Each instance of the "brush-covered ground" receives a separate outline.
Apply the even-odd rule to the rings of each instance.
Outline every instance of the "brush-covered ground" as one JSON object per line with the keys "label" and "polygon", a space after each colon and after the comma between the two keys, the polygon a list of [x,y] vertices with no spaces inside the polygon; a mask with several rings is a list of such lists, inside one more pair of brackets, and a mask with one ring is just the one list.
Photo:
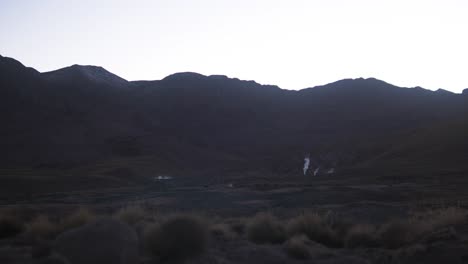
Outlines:
{"label": "brush-covered ground", "polygon": [[387,173],[375,178],[368,173],[354,171],[352,177],[347,173],[312,178],[290,177],[260,177],[256,175],[237,177],[213,177],[200,185],[191,178],[129,185],[125,187],[108,186],[104,187],[72,189],[64,193],[47,189],[35,190],[32,185],[29,192],[4,192],[0,197],[0,263],[198,263],[468,263],[468,196],[462,171],[447,171],[437,174]]}

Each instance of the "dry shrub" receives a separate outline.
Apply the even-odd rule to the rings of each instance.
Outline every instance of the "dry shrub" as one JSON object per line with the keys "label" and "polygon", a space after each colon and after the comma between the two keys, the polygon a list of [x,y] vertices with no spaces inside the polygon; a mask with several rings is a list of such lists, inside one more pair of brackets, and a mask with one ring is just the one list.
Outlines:
{"label": "dry shrub", "polygon": [[430,234],[445,227],[462,224],[466,222],[467,210],[455,207],[442,208],[444,209],[431,210],[423,212],[415,213],[412,216],[405,220],[394,220],[382,226],[379,231],[379,238],[384,247],[391,248],[398,248],[417,241]]}
{"label": "dry shrub", "polygon": [[211,226],[211,232],[214,237],[219,239],[226,240],[230,240],[234,239],[237,235],[231,228],[232,227],[227,224],[221,223],[217,224],[215,224]]}
{"label": "dry shrub", "polygon": [[128,206],[130,207],[125,207],[120,209],[115,215],[115,217],[121,221],[133,226],[137,224],[143,220],[146,216],[147,215],[144,209],[140,206]]}
{"label": "dry shrub", "polygon": [[365,247],[378,247],[379,245],[376,236],[376,229],[374,226],[367,224],[359,224],[350,228],[346,236],[345,243],[346,247],[350,248]]}
{"label": "dry shrub", "polygon": [[40,264],[70,264],[70,262],[64,257],[56,253],[54,253],[49,256],[44,258],[36,263]]}
{"label": "dry shrub", "polygon": [[410,243],[414,241],[419,237],[422,232],[422,228],[418,222],[400,219],[391,221],[385,224],[380,228],[378,232],[379,240],[382,245],[387,248],[394,249],[399,248]]}
{"label": "dry shrub", "polygon": [[287,254],[291,257],[297,259],[302,259],[302,260],[310,258],[311,254],[309,246],[310,240],[304,235],[296,235],[298,236],[294,236],[286,241],[284,245],[284,248]]}
{"label": "dry shrub", "polygon": [[91,222],[95,220],[96,216],[89,209],[85,208],[79,208],[79,209],[69,215],[62,220],[60,224],[60,228],[62,232],[71,229],[79,227]]}
{"label": "dry shrub", "polygon": [[328,221],[327,216],[322,216],[317,213],[306,213],[289,220],[287,227],[287,231],[290,236],[301,234],[305,235],[311,240],[320,243],[329,247],[341,247],[343,244],[339,237],[336,233],[332,228],[331,223]]}
{"label": "dry shrub", "polygon": [[438,227],[441,226],[458,225],[466,223],[468,213],[466,209],[464,209],[456,207],[449,207],[438,212],[437,217],[435,217],[435,223],[434,225]]}
{"label": "dry shrub", "polygon": [[11,237],[15,236],[20,233],[24,230],[24,226],[20,218],[16,216],[12,215],[2,214],[0,216],[0,239],[5,238]]}
{"label": "dry shrub", "polygon": [[396,252],[395,257],[400,261],[397,263],[408,263],[417,262],[416,260],[420,259],[422,255],[426,254],[426,253],[428,249],[426,245],[420,244],[415,244],[407,247],[402,248],[397,251]]}
{"label": "dry shrub", "polygon": [[49,220],[48,216],[44,215],[39,215],[30,222],[27,227],[27,232],[35,238],[42,239],[48,239],[52,238],[56,236],[58,231],[57,225],[53,223]]}
{"label": "dry shrub", "polygon": [[350,229],[356,225],[352,222],[345,218],[340,217],[334,214],[328,214],[326,215],[325,216],[325,222],[334,232],[337,237],[345,238],[350,230]]}
{"label": "dry shrub", "polygon": [[184,261],[191,258],[196,257],[204,253],[207,247],[208,239],[208,229],[206,221],[198,217],[190,215],[179,215],[171,218],[159,225],[154,225],[147,230],[145,235],[146,247],[150,254],[161,259],[163,261]]}
{"label": "dry shrub", "polygon": [[427,211],[413,214],[412,217],[412,221],[417,221],[426,227],[427,231],[431,231],[438,228],[456,225],[462,224],[466,222],[467,218],[467,210],[462,208],[454,207],[449,207],[445,208]]}
{"label": "dry shrub", "polygon": [[243,218],[234,218],[226,220],[226,223],[230,226],[231,230],[235,232],[238,235],[243,235],[245,232],[247,223],[247,219]]}
{"label": "dry shrub", "polygon": [[274,216],[268,213],[257,213],[254,217],[250,219],[246,230],[248,239],[255,243],[262,244],[266,244],[270,243],[272,244],[285,242],[284,241],[286,238],[285,230],[282,223]]}

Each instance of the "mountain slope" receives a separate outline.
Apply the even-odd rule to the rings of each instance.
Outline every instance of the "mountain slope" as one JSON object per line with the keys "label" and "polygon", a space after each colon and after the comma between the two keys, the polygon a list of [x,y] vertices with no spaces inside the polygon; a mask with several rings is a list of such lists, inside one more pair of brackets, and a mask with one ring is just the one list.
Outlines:
{"label": "mountain slope", "polygon": [[468,133],[468,113],[465,116],[458,119],[448,120],[442,122],[438,122],[428,127],[416,131],[411,135],[399,141],[399,145],[396,145],[374,161],[373,166],[379,166],[383,165],[390,166],[418,166],[423,167],[432,164],[441,168],[459,168],[468,169],[468,139],[466,136]]}
{"label": "mountain slope", "polygon": [[72,66],[49,72],[41,73],[42,77],[49,81],[56,82],[92,82],[104,85],[116,87],[122,87],[128,85],[128,81],[108,71],[101,67],[96,66],[92,66],[72,65]]}
{"label": "mountain slope", "polygon": [[[463,119],[467,96],[438,91],[434,92],[420,88],[400,88],[376,79],[348,79],[321,86],[296,91],[284,90],[274,86],[220,76],[206,76],[195,73],[177,73],[157,81],[128,82],[100,67],[76,65],[46,73],[39,73],[10,58],[0,57],[0,104],[2,108],[1,121],[5,125],[0,132],[0,167],[28,166],[74,167],[117,159],[134,159],[152,157],[155,167],[167,172],[183,169],[187,172],[205,170],[265,171],[280,174],[296,173],[305,154],[310,153],[314,166],[350,167],[365,163],[370,164],[378,157],[387,160],[405,156],[414,140],[407,140],[440,123]],[[408,155],[408,162],[419,162],[418,156]],[[465,151],[443,154],[463,157]],[[441,126],[450,132],[456,128]],[[397,152],[395,145],[402,146]]]}

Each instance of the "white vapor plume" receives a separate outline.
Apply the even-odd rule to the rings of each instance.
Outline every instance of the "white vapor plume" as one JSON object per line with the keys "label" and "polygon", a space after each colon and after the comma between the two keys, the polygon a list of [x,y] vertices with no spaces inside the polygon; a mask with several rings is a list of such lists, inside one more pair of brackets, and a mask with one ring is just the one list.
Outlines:
{"label": "white vapor plume", "polygon": [[320,167],[317,167],[314,171],[313,175],[316,176],[317,176],[318,173],[320,169]]}
{"label": "white vapor plume", "polygon": [[306,175],[307,171],[309,167],[310,162],[310,158],[309,155],[304,158],[303,174]]}

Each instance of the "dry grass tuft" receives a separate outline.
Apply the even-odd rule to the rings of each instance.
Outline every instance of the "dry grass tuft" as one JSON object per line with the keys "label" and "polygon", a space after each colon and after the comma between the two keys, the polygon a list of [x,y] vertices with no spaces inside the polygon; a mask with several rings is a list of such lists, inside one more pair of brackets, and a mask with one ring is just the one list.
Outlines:
{"label": "dry grass tuft", "polygon": [[44,264],[71,264],[66,258],[56,253],[54,253],[49,256],[37,262],[37,263]]}
{"label": "dry grass tuft", "polygon": [[379,229],[378,234],[379,240],[383,247],[394,249],[399,248],[408,244],[414,241],[419,237],[422,232],[422,227],[419,222],[399,219],[391,221],[385,224]]}
{"label": "dry grass tuft", "polygon": [[140,206],[128,206],[130,207],[125,207],[120,209],[114,216],[115,217],[121,221],[133,226],[144,220],[147,215],[147,214],[144,209]]}
{"label": "dry grass tuft", "polygon": [[237,235],[232,229],[230,225],[222,223],[218,223],[220,224],[215,224],[211,226],[211,233],[215,238],[227,241],[228,240],[236,239]]}
{"label": "dry grass tuft", "polygon": [[410,217],[408,219],[391,221],[383,225],[378,232],[380,242],[382,243],[384,247],[395,249],[419,241],[425,236],[447,227],[466,223],[467,217],[467,210],[455,207],[444,208],[415,213]]}
{"label": "dry grass tuft", "polygon": [[35,238],[42,239],[50,239],[56,236],[58,232],[58,229],[56,224],[52,223],[46,215],[39,215],[30,222],[27,226],[27,230],[28,234],[29,234]]}
{"label": "dry grass tuft", "polygon": [[289,220],[287,227],[287,231],[290,236],[301,234],[305,235],[311,240],[320,243],[329,247],[341,247],[343,244],[336,232],[332,228],[332,224],[328,221],[327,216],[323,216],[316,213],[306,213]]}
{"label": "dry grass tuft", "polygon": [[24,225],[19,217],[13,215],[1,214],[0,217],[0,239],[5,238],[16,236],[24,230]]}
{"label": "dry grass tuft", "polygon": [[398,260],[400,260],[401,261],[397,263],[412,263],[411,260],[415,261],[415,258],[419,258],[424,254],[426,254],[427,250],[428,250],[426,245],[420,244],[415,244],[413,245],[409,245],[411,246],[401,248],[394,253],[396,253],[395,255]]}
{"label": "dry grass tuft", "polygon": [[149,253],[163,261],[184,261],[191,258],[196,257],[204,253],[207,249],[208,237],[208,224],[202,218],[191,215],[179,215],[171,218],[159,225],[155,225],[147,230],[145,235],[146,247]]}
{"label": "dry grass tuft", "polygon": [[365,247],[369,248],[370,247],[378,247],[379,245],[376,235],[376,229],[374,226],[367,224],[359,224],[350,228],[346,236],[345,241],[345,246],[349,248]]}
{"label": "dry grass tuft", "polygon": [[269,244],[283,243],[286,238],[285,228],[281,222],[274,216],[268,213],[257,213],[254,217],[250,219],[246,229],[247,236],[249,240],[255,243],[262,244]]}
{"label": "dry grass tuft", "polygon": [[79,208],[79,209],[72,213],[68,216],[63,219],[60,224],[60,228],[62,232],[71,229],[79,227],[91,222],[95,220],[96,218],[95,214],[90,211],[89,209],[85,208]]}
{"label": "dry grass tuft", "polygon": [[311,257],[311,254],[309,246],[310,240],[304,235],[297,235],[299,236],[294,236],[286,241],[284,245],[284,248],[286,252],[290,257],[303,260]]}
{"label": "dry grass tuft", "polygon": [[230,218],[232,219],[228,219],[226,222],[230,227],[232,231],[233,231],[238,235],[242,235],[245,233],[247,224],[247,219],[245,218]]}
{"label": "dry grass tuft", "polygon": [[432,230],[444,227],[457,225],[461,224],[466,223],[468,213],[466,209],[455,207],[449,207],[445,208],[426,211],[412,214],[411,221],[416,221],[424,225],[428,230]]}

